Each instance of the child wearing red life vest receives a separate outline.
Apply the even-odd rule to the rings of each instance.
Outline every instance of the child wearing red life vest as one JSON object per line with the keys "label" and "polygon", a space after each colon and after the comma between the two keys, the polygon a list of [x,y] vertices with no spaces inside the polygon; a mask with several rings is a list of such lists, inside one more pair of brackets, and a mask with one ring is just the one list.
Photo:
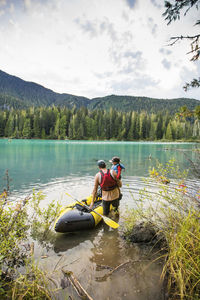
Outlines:
{"label": "child wearing red life vest", "polygon": [[117,174],[117,179],[121,179],[121,170],[124,169],[125,171],[125,167],[124,165],[120,163],[120,158],[115,156],[116,157],[111,158],[113,159],[109,161],[113,163],[112,164],[111,170],[114,170]]}

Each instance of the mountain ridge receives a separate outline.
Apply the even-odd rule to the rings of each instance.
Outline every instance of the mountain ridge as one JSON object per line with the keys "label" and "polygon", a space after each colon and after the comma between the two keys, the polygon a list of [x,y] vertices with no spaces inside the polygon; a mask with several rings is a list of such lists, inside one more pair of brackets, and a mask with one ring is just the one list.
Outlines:
{"label": "mountain ridge", "polygon": [[140,96],[118,95],[110,95],[102,97],[97,97],[90,99],[86,97],[63,93],[58,93],[39,84],[31,81],[26,81],[16,76],[12,75],[0,70],[0,109],[5,109],[18,108],[20,109],[32,106],[64,106],[70,109],[74,107],[79,108],[84,106],[91,110],[99,109],[103,109],[107,110],[111,108],[122,111],[130,111],[134,110],[139,112],[143,110],[151,112],[155,112],[167,110],[172,113],[178,110],[181,106],[186,105],[191,110],[195,108],[195,106],[200,105],[200,101],[196,99],[188,98],[162,99]]}

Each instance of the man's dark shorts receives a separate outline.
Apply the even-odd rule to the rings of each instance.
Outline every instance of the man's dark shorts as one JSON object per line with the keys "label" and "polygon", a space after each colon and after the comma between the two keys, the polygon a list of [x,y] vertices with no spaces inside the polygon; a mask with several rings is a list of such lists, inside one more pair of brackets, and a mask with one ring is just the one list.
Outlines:
{"label": "man's dark shorts", "polygon": [[119,199],[115,199],[117,200],[108,201],[102,200],[103,211],[103,215],[108,215],[110,211],[110,204],[111,206],[111,203],[114,208],[114,210],[117,210],[119,206]]}

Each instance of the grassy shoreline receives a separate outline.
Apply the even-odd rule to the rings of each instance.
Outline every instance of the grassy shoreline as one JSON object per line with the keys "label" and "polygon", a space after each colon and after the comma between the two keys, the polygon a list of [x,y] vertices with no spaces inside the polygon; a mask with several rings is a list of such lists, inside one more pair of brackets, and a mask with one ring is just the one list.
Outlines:
{"label": "grassy shoreline", "polygon": [[[200,296],[200,208],[200,189],[192,192],[186,184],[186,178],[187,172],[181,174],[179,168],[171,161],[164,166],[159,164],[157,168],[153,168],[150,172],[151,180],[155,181],[158,185],[157,198],[155,207],[155,201],[151,193],[144,189],[140,191],[140,198],[137,202],[137,209],[127,212],[127,216],[125,222],[125,236],[130,239],[133,229],[139,222],[143,222],[148,229],[150,225],[153,226],[157,236],[165,241],[161,246],[161,251],[165,250],[165,254],[160,256],[161,259],[165,258],[165,262],[162,274],[162,280],[167,282],[167,291],[170,299],[190,299],[197,300]],[[170,183],[170,175],[175,175],[176,180]]]}

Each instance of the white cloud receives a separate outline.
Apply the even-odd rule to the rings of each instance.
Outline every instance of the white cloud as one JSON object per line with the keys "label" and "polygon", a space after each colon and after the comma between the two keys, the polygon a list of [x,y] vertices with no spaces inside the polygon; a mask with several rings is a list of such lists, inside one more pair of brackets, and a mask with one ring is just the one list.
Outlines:
{"label": "white cloud", "polygon": [[89,98],[111,94],[125,94],[164,98],[184,96],[188,98],[188,94],[184,94],[182,87],[184,79],[183,77],[198,76],[197,66],[189,60],[186,54],[189,50],[189,44],[185,42],[179,43],[173,47],[166,47],[170,36],[193,32],[197,29],[193,27],[194,16],[190,16],[168,26],[162,16],[163,10],[157,0],[109,0],[94,1],[84,0],[75,0],[71,1],[61,0],[24,0],[24,7],[12,0],[7,8],[6,17],[0,18],[0,39],[6,41],[0,45],[0,55],[1,59],[0,68],[4,71],[30,81],[34,81],[56,91],[85,96]]}
{"label": "white cloud", "polygon": [[7,5],[6,4],[6,0],[0,0],[0,7]]}
{"label": "white cloud", "polygon": [[26,9],[30,9],[31,7],[32,1],[30,0],[24,0],[24,5]]}
{"label": "white cloud", "polygon": [[10,6],[9,11],[11,14],[14,13],[15,9],[15,7],[13,3],[11,3]]}

